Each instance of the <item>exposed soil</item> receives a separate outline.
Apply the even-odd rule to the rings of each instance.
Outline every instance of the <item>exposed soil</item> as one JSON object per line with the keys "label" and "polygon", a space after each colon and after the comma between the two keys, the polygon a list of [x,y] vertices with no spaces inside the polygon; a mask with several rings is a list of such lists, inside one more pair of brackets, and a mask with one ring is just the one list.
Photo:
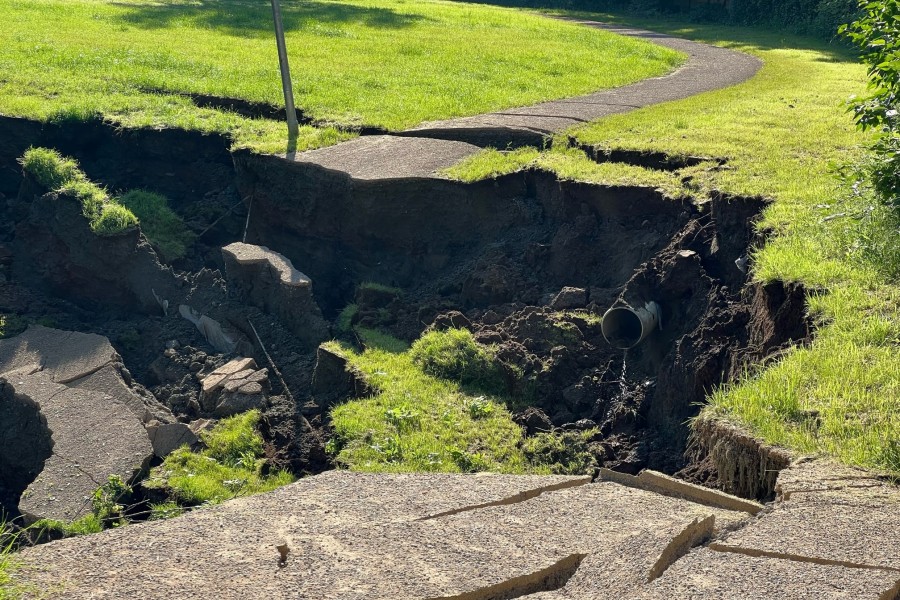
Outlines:
{"label": "exposed soil", "polygon": [[[169,130],[118,131],[102,123],[43,126],[19,119],[0,118],[0,313],[17,315],[17,324],[36,322],[108,336],[134,377],[185,422],[205,416],[199,402],[199,377],[224,364],[230,356],[211,347],[193,324],[177,315],[181,303],[219,322],[237,341],[237,352],[268,368],[267,350],[284,381],[270,373],[272,392],[262,427],[272,464],[303,474],[331,468],[322,445],[328,433],[327,408],[333,403],[327,378],[313,381],[317,347],[291,333],[279,317],[241,300],[226,281],[221,246],[242,240],[250,209],[246,241],[281,253],[312,279],[315,299],[331,323],[348,303],[359,302],[356,322],[413,341],[428,327],[466,327],[485,344],[495,344],[508,370],[508,395],[529,434],[551,426],[569,430],[600,429],[590,444],[599,465],[632,473],[646,467],[673,473],[695,464],[685,475],[715,484],[715,473],[696,467],[708,457],[701,452],[686,458],[687,419],[695,415],[708,392],[784,347],[810,338],[803,290],[796,285],[749,283],[744,265],[749,248],[760,243],[752,223],[765,204],[761,199],[719,196],[703,202],[669,198],[649,188],[600,186],[561,181],[548,173],[529,171],[471,185],[434,179],[360,181],[310,165],[242,152],[230,154],[222,138]],[[140,187],[164,194],[199,237],[189,256],[173,265],[161,265],[150,244],[135,231],[105,239],[92,235],[72,199],[48,195],[23,178],[15,160],[31,145],[50,146],[76,158],[89,177],[115,191]],[[602,336],[598,317],[617,303],[640,307],[653,300],[661,307],[661,328],[627,353],[612,347]],[[359,284],[368,280],[401,289],[401,294],[356,294]],[[674,170],[689,165],[655,156],[634,158],[637,163]],[[632,161],[623,152],[602,159]]]}

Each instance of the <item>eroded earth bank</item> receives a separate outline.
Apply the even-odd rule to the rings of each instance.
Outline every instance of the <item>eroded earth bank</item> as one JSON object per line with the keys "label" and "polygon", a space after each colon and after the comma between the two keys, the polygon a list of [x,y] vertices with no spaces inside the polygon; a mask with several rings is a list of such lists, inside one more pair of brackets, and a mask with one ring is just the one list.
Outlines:
{"label": "eroded earth bank", "polygon": [[[671,198],[654,189],[580,184],[535,169],[469,185],[436,177],[361,178],[313,163],[230,151],[222,138],[169,130],[117,131],[102,123],[45,125],[4,117],[0,151],[0,312],[9,316],[0,350],[3,401],[14,416],[3,437],[0,470],[3,508],[10,514],[72,519],[80,509],[36,491],[67,477],[64,465],[76,464],[80,474],[93,450],[63,443],[65,424],[77,422],[105,434],[116,456],[79,479],[77,499],[112,472],[133,480],[182,443],[191,443],[218,418],[257,407],[269,465],[303,476],[331,469],[329,408],[374,390],[335,353],[318,345],[335,337],[356,345],[355,327],[375,329],[410,343],[428,330],[466,329],[496,353],[503,384],[489,391],[505,400],[528,435],[552,430],[585,444],[593,465],[633,475],[648,467],[749,497],[768,498],[784,459],[717,428],[688,442],[688,422],[709,391],[789,345],[809,338],[803,290],[794,285],[753,283],[747,275],[753,248],[765,241],[752,225],[765,203],[756,197]],[[72,194],[53,192],[23,172],[18,160],[29,146],[48,146],[76,159],[88,178],[115,192],[139,188],[163,194],[194,234],[187,253],[171,262],[135,227],[114,235],[96,235]],[[603,338],[601,317],[611,306],[647,307],[658,306],[658,320],[639,345],[623,351]],[[622,153],[608,158],[674,171],[692,162]],[[81,397],[74,416],[61,415],[54,407],[66,393]],[[88,408],[111,400],[109,413]],[[592,431],[588,439],[564,433]]]}

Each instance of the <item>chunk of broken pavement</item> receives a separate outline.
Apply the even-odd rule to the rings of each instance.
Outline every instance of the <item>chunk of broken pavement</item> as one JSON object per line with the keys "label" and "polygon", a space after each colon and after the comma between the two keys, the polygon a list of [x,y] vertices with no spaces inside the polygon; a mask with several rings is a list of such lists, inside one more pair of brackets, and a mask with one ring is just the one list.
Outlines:
{"label": "chunk of broken pavement", "polygon": [[188,425],[181,423],[171,423],[169,424],[152,424],[147,426],[147,430],[153,449],[155,455],[160,458],[164,458],[177,449],[184,445],[192,446],[200,440],[197,435]]}
{"label": "chunk of broken pavement", "polygon": [[0,375],[16,371],[29,370],[40,370],[53,382],[77,388],[101,392],[123,403],[144,423],[154,419],[163,422],[171,422],[175,420],[171,412],[146,391],[139,393],[124,381],[122,360],[107,338],[100,335],[66,331],[34,325],[16,337],[0,341]]}
{"label": "chunk of broken pavement", "polygon": [[240,358],[231,361],[206,376],[201,383],[201,395],[200,402],[203,409],[214,416],[223,417],[265,406],[268,389],[268,371],[264,368],[259,370],[253,358]]}
{"label": "chunk of broken pavement", "polygon": [[[94,491],[113,474],[127,481],[146,465],[153,452],[144,426],[126,405],[103,393],[86,389],[70,388],[52,381],[50,373],[39,372],[26,376],[0,377],[0,413],[5,415],[16,406],[20,409],[15,412],[32,425],[2,431],[4,438],[0,440],[0,476],[7,480],[1,484],[12,484],[14,493],[21,493],[19,509],[29,521],[45,518],[72,521],[90,513],[91,507],[90,498]],[[32,459],[33,481],[8,476],[12,471],[2,466],[15,458],[10,450],[24,444],[43,450]]]}
{"label": "chunk of broken pavement", "polygon": [[328,327],[312,294],[312,282],[307,276],[295,268],[288,258],[266,247],[236,242],[222,248],[228,283],[244,301],[276,317],[303,343],[310,348],[328,338]]}

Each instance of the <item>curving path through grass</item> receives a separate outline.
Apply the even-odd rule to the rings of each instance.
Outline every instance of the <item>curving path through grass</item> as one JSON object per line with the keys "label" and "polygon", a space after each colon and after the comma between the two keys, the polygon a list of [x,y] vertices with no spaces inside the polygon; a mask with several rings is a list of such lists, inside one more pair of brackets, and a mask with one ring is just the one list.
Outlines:
{"label": "curving path through grass", "polygon": [[545,138],[578,124],[656,104],[685,98],[704,92],[728,87],[745,81],[755,75],[763,64],[758,58],[744,53],[645,30],[581,20],[583,26],[607,30],[617,34],[645,40],[688,54],[688,61],[680,68],[665,76],[646,79],[633,84],[586,95],[451,120],[429,122],[394,135],[363,136],[332,147],[288,156],[294,160],[345,173],[351,178],[365,180],[434,177],[436,172],[449,167],[487,146],[502,148],[510,146],[541,145]]}

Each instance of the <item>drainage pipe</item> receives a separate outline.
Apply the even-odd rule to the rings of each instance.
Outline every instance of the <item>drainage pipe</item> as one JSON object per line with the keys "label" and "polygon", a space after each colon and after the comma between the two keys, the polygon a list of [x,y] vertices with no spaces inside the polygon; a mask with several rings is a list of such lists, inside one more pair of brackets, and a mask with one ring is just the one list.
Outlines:
{"label": "drainage pipe", "polygon": [[607,342],[618,349],[628,349],[636,346],[654,331],[657,327],[661,329],[661,308],[655,301],[647,302],[644,307],[634,308],[626,305],[609,309],[603,316],[601,326],[602,333]]}

